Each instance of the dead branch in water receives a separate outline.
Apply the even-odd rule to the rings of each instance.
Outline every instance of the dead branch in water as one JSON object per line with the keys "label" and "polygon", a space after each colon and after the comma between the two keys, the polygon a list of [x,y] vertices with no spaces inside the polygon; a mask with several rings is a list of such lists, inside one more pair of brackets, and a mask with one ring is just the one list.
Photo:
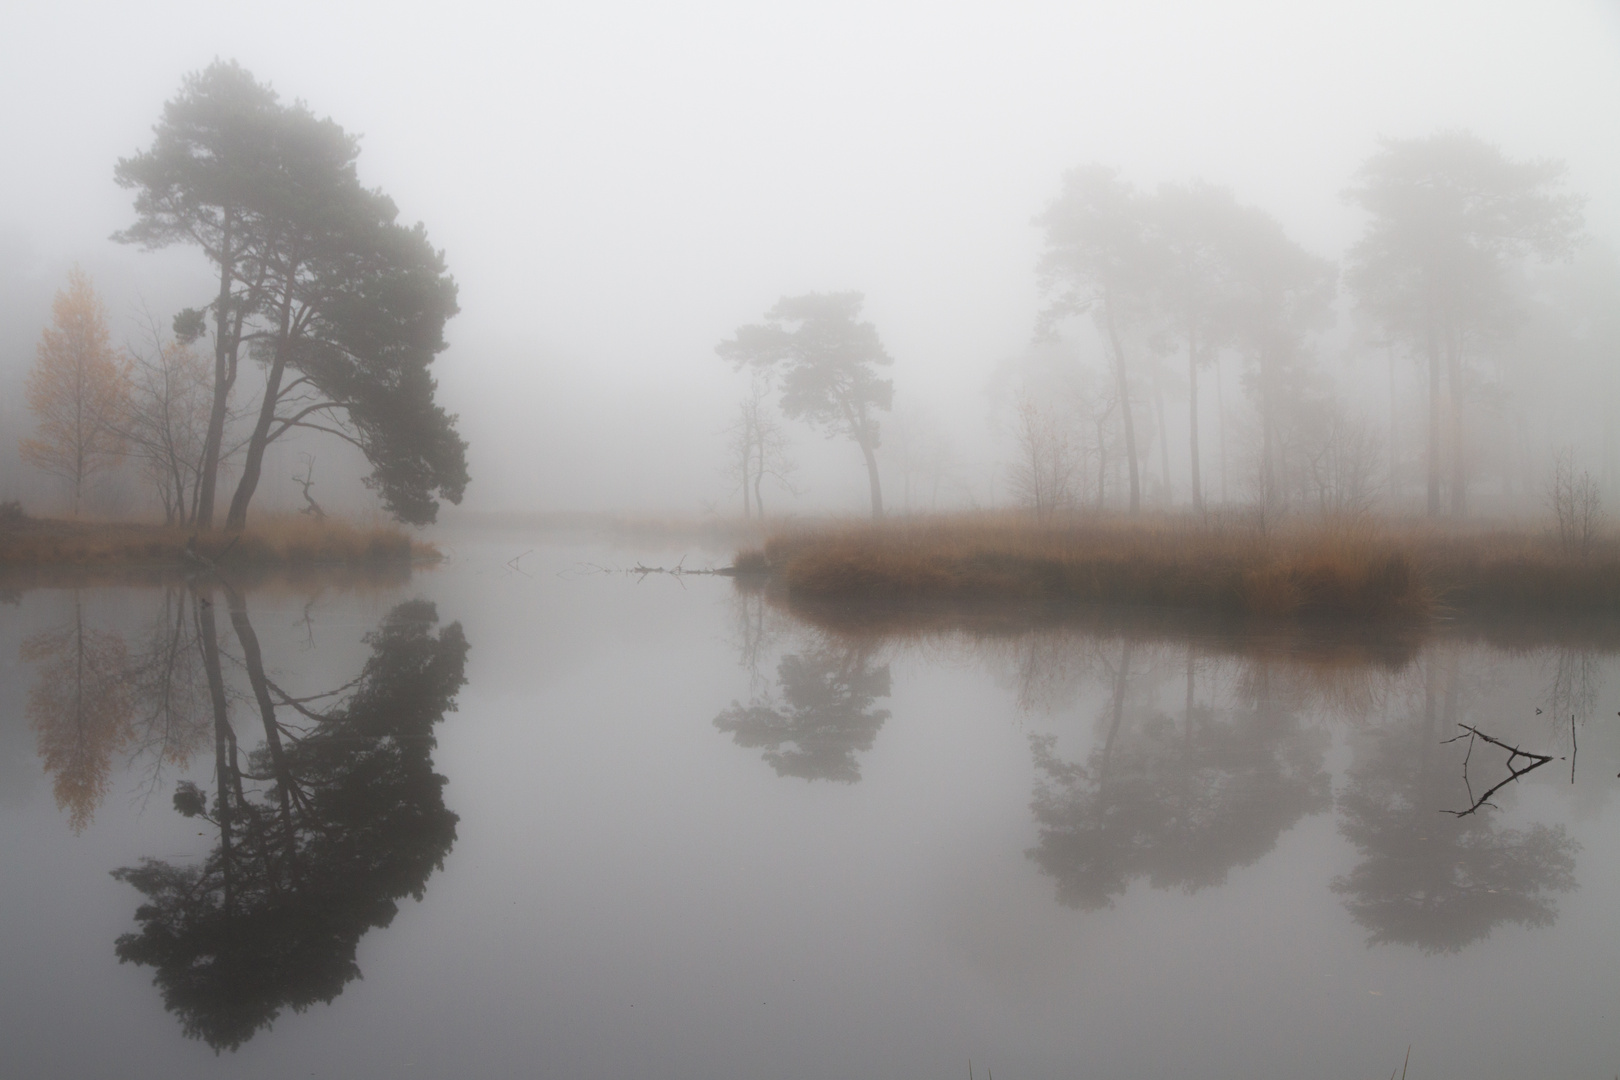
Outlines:
{"label": "dead branch in water", "polygon": [[[1489,798],[1501,788],[1553,760],[1551,756],[1531,753],[1484,733],[1469,725],[1459,723],[1458,727],[1468,733],[1469,745],[1463,764],[1463,779],[1471,798],[1472,792],[1468,774],[1468,767],[1474,740],[1479,739],[1509,751],[1507,765],[1510,775],[1489,789],[1467,809],[1462,811],[1441,810],[1458,818],[1475,813],[1484,805],[1499,809]],[[1532,763],[1521,769],[1515,768],[1514,762],[1521,757]],[[1465,736],[1460,735],[1446,740],[1442,740],[1442,744],[1458,741]]]}
{"label": "dead branch in water", "polygon": [[574,576],[586,574],[623,574],[636,576],[638,581],[650,575],[660,575],[681,578],[688,576],[733,576],[737,573],[734,567],[692,569],[684,567],[685,555],[674,567],[648,566],[638,560],[635,566],[627,568],[612,568],[593,563],[582,563],[567,571],[559,572],[559,576]]}

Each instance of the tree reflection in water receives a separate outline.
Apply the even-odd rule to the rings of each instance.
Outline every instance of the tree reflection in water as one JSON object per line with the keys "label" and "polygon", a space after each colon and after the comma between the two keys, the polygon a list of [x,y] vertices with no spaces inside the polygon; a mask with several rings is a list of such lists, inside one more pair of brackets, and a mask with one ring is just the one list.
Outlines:
{"label": "tree reflection in water", "polygon": [[244,758],[230,720],[214,606],[208,596],[196,593],[194,613],[213,721],[216,784],[211,799],[192,784],[177,786],[175,809],[213,824],[219,842],[198,866],[184,866],[153,859],[113,872],[145,895],[136,915],[139,930],[119,936],[115,949],[120,960],[153,967],[167,1007],[178,1015],[187,1035],[233,1051],[290,1006],[296,1011],[335,998],[359,972],[355,957],[358,940],[369,928],[388,925],[406,894],[420,899],[430,873],[441,866],[455,839],[457,817],[443,803],[444,778],[433,771],[434,725],[455,705],[468,647],[458,623],[433,632],[438,617],[432,604],[419,601],[399,605],[365,638],[372,652],[355,681],[331,693],[294,699],[268,678],[243,597],[228,589],[230,619],[240,645],[265,743]]}
{"label": "tree reflection in water", "polygon": [[1156,888],[1192,891],[1223,883],[1231,869],[1252,864],[1274,847],[1280,835],[1302,817],[1327,810],[1331,804],[1330,779],[1324,768],[1326,731],[1302,726],[1280,681],[1261,668],[1246,681],[1246,702],[1224,714],[1194,702],[1194,657],[1186,658],[1187,701],[1180,720],[1156,708],[1133,683],[1132,664],[1136,647],[1128,642],[1108,673],[1112,684],[1105,739],[1083,763],[1066,761],[1056,754],[1054,736],[1031,736],[1038,779],[1032,806],[1041,833],[1029,856],[1056,881],[1059,901],[1083,909],[1107,908],[1136,878],[1145,877]]}
{"label": "tree reflection in water", "polygon": [[80,833],[89,823],[109,787],[113,759],[132,738],[134,705],[129,676],[131,668],[123,636],[87,626],[79,592],[74,592],[72,621],[63,627],[31,635],[22,643],[21,659],[38,665],[38,675],[28,695],[27,714],[45,770],[51,776],[57,807],[67,812],[73,832]]}
{"label": "tree reflection in water", "polygon": [[882,725],[890,716],[889,710],[873,708],[875,701],[890,694],[890,666],[873,666],[867,648],[853,645],[842,647],[826,646],[808,655],[786,654],[777,665],[777,680],[783,701],[779,705],[768,696],[756,698],[745,706],[735,701],[713,721],[718,730],[731,734],[738,746],[764,749],[763,757],[779,775],[853,783],[861,778],[856,755],[871,748]]}
{"label": "tree reflection in water", "polygon": [[[1576,845],[1561,826],[1534,825],[1526,829],[1501,829],[1488,811],[1462,817],[1442,812],[1466,806],[1455,747],[1443,747],[1440,741],[1454,734],[1460,717],[1458,659],[1455,653],[1426,660],[1423,710],[1403,724],[1365,734],[1340,801],[1341,833],[1359,848],[1363,859],[1351,872],[1331,884],[1357,923],[1369,931],[1368,944],[1396,943],[1413,945],[1429,953],[1454,953],[1488,935],[1497,923],[1509,922],[1527,926],[1550,926],[1558,916],[1554,894],[1573,889]],[[1446,664],[1443,710],[1437,710],[1436,661]]]}

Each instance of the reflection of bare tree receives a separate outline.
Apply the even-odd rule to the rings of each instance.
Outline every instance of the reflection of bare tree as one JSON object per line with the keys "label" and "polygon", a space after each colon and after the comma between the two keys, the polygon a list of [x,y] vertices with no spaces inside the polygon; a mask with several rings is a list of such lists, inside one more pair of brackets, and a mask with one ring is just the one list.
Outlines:
{"label": "reflection of bare tree", "polygon": [[87,627],[79,594],[75,590],[72,621],[65,627],[32,635],[21,644],[22,659],[39,665],[37,678],[29,693],[27,713],[45,770],[51,777],[58,807],[67,811],[75,833],[86,827],[108,789],[113,758],[131,738],[132,697],[127,679],[128,661],[125,643],[120,635]]}
{"label": "reflection of bare tree", "polygon": [[173,587],[163,589],[162,600],[142,648],[129,660],[128,683],[135,705],[133,754],[150,762],[147,791],[156,790],[166,766],[186,768],[193,753],[208,740],[211,728],[208,695],[194,613],[185,590]]}
{"label": "reflection of bare tree", "polygon": [[433,772],[434,726],[452,706],[463,677],[467,646],[458,623],[433,633],[436,611],[424,601],[402,604],[366,639],[373,652],[346,696],[290,699],[266,677],[244,600],[232,593],[229,607],[266,741],[244,759],[230,722],[213,603],[198,593],[195,616],[215,733],[215,787],[212,800],[190,783],[178,785],[173,802],[181,813],[211,822],[220,840],[199,866],[183,866],[152,859],[114,873],[146,897],[135,914],[140,930],[120,936],[115,947],[120,960],[152,966],[167,1007],[181,1018],[186,1034],[218,1048],[237,1048],[289,1006],[297,1011],[334,998],[359,972],[355,956],[359,938],[372,927],[388,925],[403,895],[421,896],[428,877],[451,849],[458,817],[442,803],[443,777]]}
{"label": "reflection of bare tree", "polygon": [[1187,704],[1180,720],[1131,697],[1131,646],[1126,645],[1115,670],[1105,738],[1083,764],[1058,757],[1053,737],[1033,736],[1030,743],[1040,777],[1032,803],[1041,836],[1029,855],[1056,881],[1060,901],[1087,910],[1109,906],[1135,878],[1146,877],[1154,887],[1194,890],[1223,883],[1232,868],[1252,864],[1273,848],[1279,836],[1304,815],[1322,812],[1331,805],[1330,781],[1323,767],[1325,733],[1304,727],[1265,678],[1253,678],[1250,700],[1225,715],[1195,702],[1193,658],[1187,660]]}
{"label": "reflection of bare tree", "polygon": [[1108,645],[1094,636],[1060,630],[1045,630],[1020,635],[1003,644],[982,646],[995,658],[1004,673],[1002,679],[1012,684],[1020,711],[1056,712],[1069,705],[1079,696],[1087,682],[1096,678],[1100,672],[1109,671]]}
{"label": "reflection of bare tree", "polygon": [[1603,685],[1602,665],[1598,653],[1590,648],[1566,647],[1557,648],[1552,659],[1552,673],[1547,692],[1548,709],[1547,716],[1555,731],[1562,735],[1569,732],[1572,716],[1582,724],[1595,713]]}
{"label": "reflection of bare tree", "polygon": [[1442,747],[1460,720],[1458,663],[1454,653],[1448,658],[1443,709],[1437,709],[1436,659],[1430,659],[1421,714],[1394,728],[1364,734],[1341,801],[1341,832],[1361,850],[1362,860],[1350,873],[1332,882],[1356,922],[1369,931],[1369,944],[1394,943],[1414,945],[1429,953],[1455,952],[1487,936],[1498,922],[1547,927],[1557,918],[1554,894],[1573,889],[1576,845],[1561,826],[1500,829],[1493,815],[1440,813],[1465,801],[1459,766],[1463,746]]}
{"label": "reflection of bare tree", "polygon": [[767,601],[763,589],[737,583],[732,594],[732,604],[740,666],[748,671],[750,683],[750,694],[759,695],[768,679],[763,669],[766,659],[782,635],[776,623],[777,615]]}
{"label": "reflection of bare tree", "polygon": [[756,697],[747,707],[735,702],[713,721],[719,730],[730,734],[739,746],[765,749],[763,757],[779,775],[853,783],[861,779],[856,754],[869,749],[890,711],[873,708],[876,699],[890,695],[889,665],[872,666],[867,649],[852,646],[843,648],[824,648],[809,655],[785,655],[776,671],[783,703]]}

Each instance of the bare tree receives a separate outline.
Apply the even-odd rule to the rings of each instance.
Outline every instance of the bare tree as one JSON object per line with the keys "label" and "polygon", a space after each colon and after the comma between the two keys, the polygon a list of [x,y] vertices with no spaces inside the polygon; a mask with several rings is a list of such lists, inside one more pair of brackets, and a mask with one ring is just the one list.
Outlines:
{"label": "bare tree", "polygon": [[737,418],[727,429],[728,466],[725,471],[742,493],[745,519],[756,517],[764,520],[762,484],[768,476],[791,494],[798,493],[793,481],[797,466],[788,454],[789,440],[786,432],[773,413],[768,400],[770,385],[768,379],[756,372],[751,380],[749,390],[739,404]]}
{"label": "bare tree", "polygon": [[782,411],[791,419],[804,419],[830,436],[848,436],[861,450],[868,472],[873,520],[882,518],[883,507],[876,452],[880,444],[880,424],[874,413],[890,410],[893,394],[893,381],[879,378],[879,369],[893,364],[871,323],[858,321],[864,298],[859,291],[784,297],[765,314],[765,323],[739,327],[734,339],[720,342],[715,351],[738,370],[747,365],[760,372],[780,373]]}
{"label": "bare tree", "polygon": [[324,510],[313,497],[310,490],[314,484],[314,467],[315,459],[313,455],[304,453],[306,467],[303,475],[292,477],[293,481],[301,485],[303,497],[308,505],[299,512],[311,515],[318,520],[324,520],[327,516]]}
{"label": "bare tree", "polygon": [[206,360],[181,336],[165,341],[153,318],[147,314],[147,341],[141,350],[130,348],[130,392],[119,428],[158,496],[168,524],[193,524],[202,486],[203,460],[213,400],[210,371]]}
{"label": "bare tree", "polygon": [[1549,494],[1549,502],[1554,515],[1560,542],[1565,552],[1583,557],[1588,555],[1602,528],[1604,520],[1600,487],[1589,471],[1583,469],[1577,474],[1573,452],[1566,448],[1556,456]]}
{"label": "bare tree", "polygon": [[922,505],[925,493],[928,507],[936,510],[942,482],[958,479],[958,466],[952,442],[947,431],[932,413],[913,404],[903,410],[889,423],[891,434],[888,443],[897,458],[902,480],[902,508],[909,511],[913,507],[914,479],[919,490],[915,492],[917,504]]}
{"label": "bare tree", "polygon": [[1039,400],[1026,389],[1019,394],[1016,403],[1015,433],[1018,457],[1011,470],[1010,485],[1019,503],[1042,520],[1077,506],[1084,470],[1083,450],[1076,437],[1073,419],[1052,402]]}

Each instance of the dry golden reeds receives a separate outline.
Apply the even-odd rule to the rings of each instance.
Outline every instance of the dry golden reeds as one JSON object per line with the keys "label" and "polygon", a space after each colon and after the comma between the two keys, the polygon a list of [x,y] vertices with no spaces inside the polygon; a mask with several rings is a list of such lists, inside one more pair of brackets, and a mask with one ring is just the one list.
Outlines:
{"label": "dry golden reeds", "polygon": [[122,522],[98,522],[31,519],[0,529],[0,566],[79,566],[89,568],[195,562],[191,554],[228,566],[359,565],[430,560],[440,557],[432,545],[417,541],[392,524],[361,525],[335,518],[320,520],[288,515],[263,517],[238,536],[219,532],[198,533],[189,529]]}
{"label": "dry golden reeds", "polygon": [[1181,608],[1226,615],[1340,620],[1413,619],[1456,608],[1620,610],[1620,544],[1599,545],[1583,556],[1570,555],[1550,536],[1500,529],[1445,529],[1423,523],[1317,519],[1264,529],[1240,519],[1082,517],[1044,522],[1004,513],[806,529],[773,537],[758,551],[739,553],[738,566],[762,567],[795,600],[826,602],[962,601],[1020,599]]}

